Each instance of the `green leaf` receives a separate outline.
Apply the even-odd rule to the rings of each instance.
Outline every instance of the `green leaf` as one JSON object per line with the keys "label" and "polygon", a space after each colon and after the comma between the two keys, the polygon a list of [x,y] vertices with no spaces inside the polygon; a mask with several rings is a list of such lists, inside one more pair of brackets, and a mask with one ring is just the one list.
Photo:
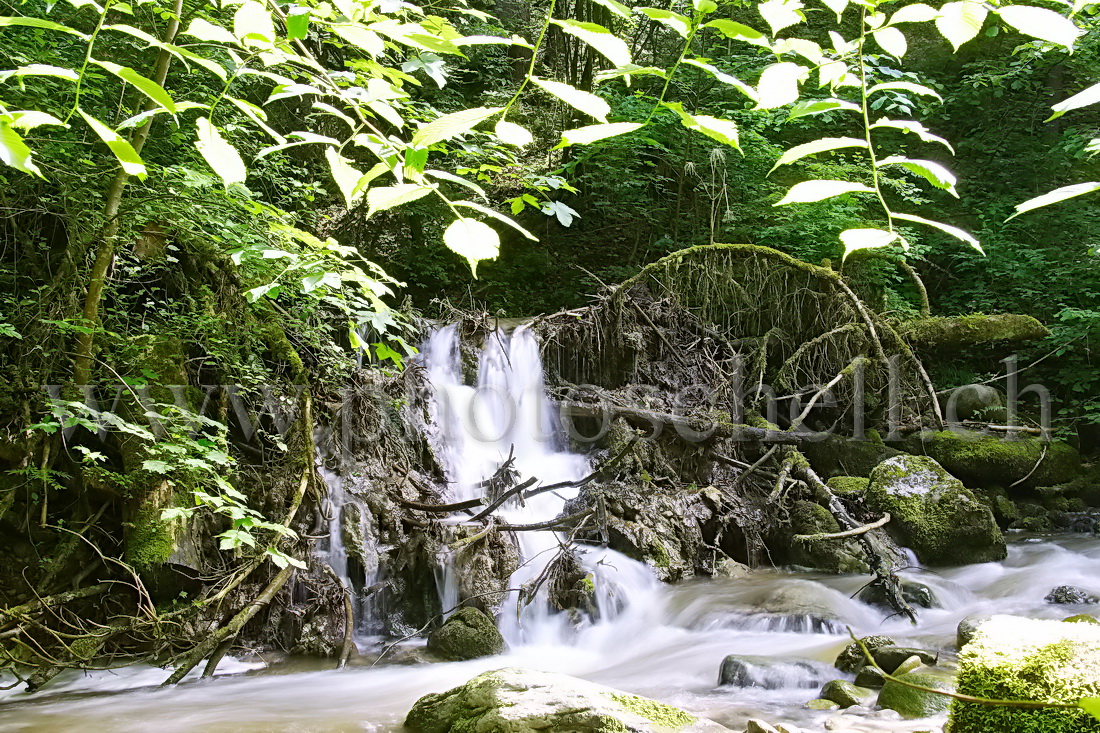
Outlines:
{"label": "green leaf", "polygon": [[[185,48],[163,42],[146,32],[128,25],[116,24],[103,27],[104,29],[125,33],[141,40],[149,45],[165,51],[185,62],[189,61],[199,65],[215,74],[224,81],[228,78],[225,69],[215,61],[201,56]],[[230,34],[228,43],[236,43]]]}
{"label": "green leaf", "polygon": [[235,45],[237,41],[236,37],[229,31],[223,27],[212,23],[205,19],[200,17],[192,20],[187,29],[183,34],[197,39],[203,41]]}
{"label": "green leaf", "polygon": [[577,37],[605,57],[617,67],[632,63],[630,50],[626,42],[614,35],[605,27],[595,23],[572,20],[565,20],[554,19],[550,21],[567,34]]}
{"label": "green leaf", "polygon": [[444,115],[419,129],[412,138],[411,144],[420,147],[426,147],[469,131],[478,124],[501,111],[501,107],[486,108],[480,107]]}
{"label": "green leaf", "polygon": [[378,34],[359,25],[339,24],[334,24],[327,27],[341,38],[374,57],[382,56],[386,51],[385,43]]}
{"label": "green leaf", "polygon": [[1083,698],[1078,701],[1078,706],[1095,719],[1100,720],[1100,698],[1094,697],[1086,697],[1088,698]]}
{"label": "green leaf", "polygon": [[840,235],[840,239],[845,248],[844,256],[845,260],[852,252],[862,249],[878,248],[888,245],[898,239],[898,234],[875,228],[857,228],[843,231]]}
{"label": "green leaf", "polygon": [[254,0],[249,0],[241,5],[234,14],[234,35],[245,45],[267,45],[273,43],[277,38],[274,24],[270,14],[263,4]]}
{"label": "green leaf", "polygon": [[900,59],[904,56],[907,50],[907,42],[905,37],[900,30],[890,27],[886,27],[875,31],[872,34],[873,38],[884,51]]}
{"label": "green leaf", "polygon": [[457,184],[469,189],[487,200],[488,198],[483,188],[477,184],[460,176],[445,171],[430,169],[424,171],[425,175]]}
{"label": "green leaf", "polygon": [[170,466],[166,461],[156,460],[145,460],[142,464],[143,470],[159,474],[166,474],[170,472]]}
{"label": "green leaf", "polygon": [[736,124],[732,121],[705,115],[691,115],[690,122],[682,116],[681,120],[685,127],[700,133],[712,139],[735,148],[740,151],[738,130]]}
{"label": "green leaf", "polygon": [[917,121],[909,120],[893,120],[884,117],[879,119],[875,123],[871,125],[871,129],[880,128],[891,128],[900,130],[906,133],[916,134],[923,141],[940,143],[954,154],[954,150],[950,143],[945,139],[928,131],[923,124]]}
{"label": "green leaf", "polygon": [[130,143],[107,125],[81,110],[77,110],[81,116],[113,153],[126,173],[133,175],[143,181],[146,176],[146,168],[142,160]]}
{"label": "green leaf", "polygon": [[403,183],[384,187],[377,187],[369,189],[367,193],[368,209],[368,217],[374,214],[421,198],[432,192],[432,187],[421,184]]}
{"label": "green leaf", "polygon": [[73,28],[50,21],[32,17],[24,17],[0,16],[0,27],[5,27],[18,26],[39,28],[61,32],[87,39],[89,36]]}
{"label": "green leaf", "polygon": [[533,136],[526,128],[520,125],[501,119],[496,125],[494,131],[496,135],[502,142],[519,147],[523,147],[533,142]]}
{"label": "green leaf", "polygon": [[615,14],[623,18],[630,18],[632,12],[631,8],[615,0],[592,0],[597,4],[609,10]]}
{"label": "green leaf", "polygon": [[843,137],[841,138],[823,138],[793,147],[783,153],[770,172],[783,165],[789,164],[807,156],[826,151],[850,147],[867,148],[866,140],[855,138]]}
{"label": "green leaf", "polygon": [[898,213],[893,213],[894,218],[922,224],[936,228],[957,238],[969,244],[980,252],[984,253],[979,241],[967,232],[959,228],[953,226],[930,220],[915,215]]}
{"label": "green leaf", "polygon": [[830,98],[822,100],[806,100],[796,103],[792,108],[788,120],[795,119],[800,117],[814,115],[837,110],[853,111],[860,112],[862,107],[853,103],[843,100]]}
{"label": "green leaf", "polygon": [[610,111],[610,107],[605,100],[593,94],[578,89],[568,84],[532,76],[531,81],[548,93],[554,96],[578,110],[593,117],[601,122],[607,122],[606,118]]}
{"label": "green leaf", "polygon": [[731,20],[717,19],[706,23],[704,27],[714,28],[728,38],[745,42],[765,48],[771,48],[767,37],[762,33],[746,25]]}
{"label": "green leaf", "polygon": [[33,155],[31,150],[25,143],[23,139],[7,121],[0,121],[0,162],[28,174],[42,178],[45,178],[32,159]]}
{"label": "green leaf", "polygon": [[247,169],[240,155],[234,146],[225,140],[218,128],[213,125],[207,117],[201,117],[196,120],[196,130],[197,134],[196,147],[209,166],[222,180],[226,186],[236,183],[244,184],[247,174]]}
{"label": "green leaf", "polygon": [[939,15],[939,11],[932,7],[924,3],[914,3],[901,8],[894,13],[889,20],[888,25],[906,22],[927,22],[936,19]]}
{"label": "green leaf", "polygon": [[805,67],[789,62],[784,62],[769,66],[763,71],[758,82],[757,91],[758,102],[755,108],[759,110],[776,108],[790,104],[798,100],[799,93],[798,80],[808,71]]}
{"label": "green leaf", "polygon": [[687,38],[691,30],[692,23],[690,19],[682,15],[669,10],[645,7],[635,9],[651,19],[668,27],[684,38]]}
{"label": "green leaf", "polygon": [[529,231],[510,218],[490,208],[471,201],[454,201],[453,205],[472,209],[503,223],[512,228],[531,241],[538,241],[537,237]]}
{"label": "green leaf", "polygon": [[785,28],[805,21],[805,16],[801,9],[804,4],[799,0],[768,0],[757,6],[758,11],[772,30],[773,36]]}
{"label": "green leaf", "polygon": [[783,199],[774,204],[774,206],[786,205],[796,203],[806,203],[815,202],[853,192],[872,192],[876,190],[863,184],[845,181],[820,179],[801,182],[792,186]]}
{"label": "green leaf", "polygon": [[784,38],[776,41],[773,45],[772,49],[774,53],[778,54],[796,53],[811,63],[815,67],[824,63],[826,59],[820,45],[814,41],[798,38]]}
{"label": "green leaf", "polygon": [[849,4],[848,0],[822,0],[822,3],[836,14],[838,22],[839,22],[843,13]]}
{"label": "green leaf", "polygon": [[696,12],[703,14],[709,14],[714,12],[717,10],[718,6],[715,0],[692,0],[693,7]]}
{"label": "green leaf", "polygon": [[25,111],[14,111],[6,114],[0,115],[0,120],[4,120],[10,122],[11,126],[17,129],[27,130],[31,130],[41,126],[54,126],[69,127],[65,122],[48,113],[36,110],[27,110]]}
{"label": "green leaf", "polygon": [[178,110],[172,97],[157,83],[139,74],[131,68],[118,65],[112,62],[90,59],[90,61],[132,85],[171,114],[176,114]]}
{"label": "green leaf", "polygon": [[963,0],[945,3],[940,9],[939,15],[935,20],[935,24],[941,35],[948,40],[956,51],[965,43],[977,35],[983,25],[988,12],[984,4],[973,0]]}
{"label": "green leaf", "polygon": [[361,197],[361,193],[354,192],[358,183],[363,176],[362,172],[351,166],[350,161],[342,156],[336,148],[330,146],[325,149],[325,157],[329,164],[331,174],[345,200],[346,207],[350,209],[357,198]]}
{"label": "green leaf", "polygon": [[1023,213],[1071,198],[1087,194],[1100,189],[1100,182],[1087,182],[1067,186],[1059,188],[1037,197],[1031,199],[1015,206],[1016,213],[1009,217],[1008,221]]}
{"label": "green leaf", "polygon": [[79,80],[79,76],[74,70],[43,64],[29,64],[29,65],[17,68],[18,69],[0,71],[0,81],[5,81],[10,78],[14,77],[18,78],[28,76],[44,76],[60,78],[70,81],[75,81]]}
{"label": "green leaf", "polygon": [[1074,43],[1083,32],[1069,19],[1052,10],[1035,6],[1013,5],[999,8],[997,12],[1003,21],[1025,35],[1069,48],[1073,47]]}
{"label": "green leaf", "polygon": [[479,262],[488,259],[493,259],[498,256],[500,243],[499,236],[491,227],[477,220],[463,217],[455,220],[448,227],[444,233],[443,238],[445,245],[454,252],[467,259],[471,267],[472,273],[476,279],[476,269]]}
{"label": "green leaf", "polygon": [[895,90],[908,91],[920,95],[933,97],[942,102],[942,97],[934,90],[926,86],[911,82],[901,81],[876,84],[868,88],[868,95],[881,91]]}
{"label": "green leaf", "polygon": [[288,40],[301,40],[308,36],[310,13],[308,8],[301,6],[295,6],[286,13],[286,18],[285,22]]}
{"label": "green leaf", "polygon": [[632,76],[652,75],[667,78],[666,70],[656,67],[644,67],[632,64],[626,66],[613,69],[604,70],[597,73],[595,80],[597,84],[613,79],[625,77],[628,87]]}
{"label": "green leaf", "polygon": [[955,189],[956,179],[954,175],[942,165],[933,161],[914,159],[901,156],[891,156],[878,161],[878,166],[898,165],[924,178],[935,187],[945,190],[958,199],[958,194]]}
{"label": "green leaf", "polygon": [[716,79],[737,89],[754,101],[757,101],[757,93],[754,88],[734,77],[721,71],[715,67],[699,59],[689,59],[685,58],[682,63],[700,68],[705,71]]}
{"label": "green leaf", "polygon": [[555,150],[572,145],[578,145],[589,144],[596,141],[628,133],[643,127],[643,123],[621,122],[594,125],[563,131],[562,140]]}
{"label": "green leaf", "polygon": [[1055,113],[1045,121],[1050,121],[1059,117],[1069,111],[1100,102],[1100,84],[1096,84],[1078,93],[1067,99],[1052,106]]}

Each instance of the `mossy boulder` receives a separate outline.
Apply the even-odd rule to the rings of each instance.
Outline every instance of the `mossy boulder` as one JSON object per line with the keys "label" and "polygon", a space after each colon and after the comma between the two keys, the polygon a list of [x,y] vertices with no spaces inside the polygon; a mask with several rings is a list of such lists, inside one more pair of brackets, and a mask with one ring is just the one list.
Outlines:
{"label": "mossy boulder", "polygon": [[870,480],[864,477],[848,476],[834,476],[827,481],[828,488],[836,495],[847,498],[853,498],[862,496],[866,491]]}
{"label": "mossy boulder", "polygon": [[997,389],[988,385],[970,384],[952,390],[946,401],[942,403],[945,419],[950,422],[956,422],[973,418],[983,417],[993,420],[1003,420],[1005,416],[1004,395]]}
{"label": "mossy boulder", "polygon": [[[952,698],[929,691],[916,689],[888,679],[879,694],[878,701],[879,707],[896,711],[905,718],[921,718],[930,716],[948,709]],[[935,690],[954,691],[956,685],[954,673],[946,669],[922,668],[917,671],[899,675],[897,679],[908,683]],[[965,729],[967,733],[973,733],[969,729]]]}
{"label": "mossy boulder", "polygon": [[[858,671],[867,664],[866,657],[859,644],[852,642],[838,656],[834,662],[834,666],[844,672],[852,674]],[[892,647],[897,644],[893,638],[879,635],[860,638],[860,641],[872,655],[876,649],[886,647]]]}
{"label": "mossy boulder", "polygon": [[432,693],[419,699],[405,719],[406,729],[419,733],[472,733],[494,731],[513,733],[545,733],[549,731],[574,731],[578,733],[638,733],[711,731],[719,733],[729,730],[722,726],[663,703],[564,675],[516,668],[508,668],[481,674],[463,685],[442,693]]}
{"label": "mossy boulder", "polygon": [[899,450],[887,446],[877,439],[858,440],[839,435],[830,435],[822,440],[805,443],[799,447],[816,472],[825,477],[848,476],[867,476],[875,466],[888,458],[902,454]]}
{"label": "mossy boulder", "polygon": [[1037,340],[1048,336],[1049,332],[1043,324],[1030,315],[1014,314],[971,314],[959,316],[930,317],[898,322],[894,325],[897,332],[916,349],[925,351],[962,348],[979,344],[987,344],[999,342],[1016,342]]}
{"label": "mossy boulder", "polygon": [[861,549],[855,541],[825,540],[796,540],[795,535],[811,535],[836,533],[841,529],[833,515],[824,507],[812,501],[801,500],[794,503],[790,512],[789,536],[781,544],[788,548],[786,561],[793,564],[834,573],[861,573],[867,571],[867,566]]}
{"label": "mossy boulder", "polygon": [[883,674],[879,669],[869,665],[860,669],[857,673],[855,679],[855,684],[860,687],[866,688],[879,689],[884,685],[885,681]]}
{"label": "mossy boulder", "polygon": [[937,654],[917,648],[894,646],[883,646],[872,651],[872,656],[878,666],[889,674],[897,671],[901,665],[912,657],[918,657],[924,665],[935,665],[938,660]]}
{"label": "mossy boulder", "polygon": [[[940,602],[930,587],[922,583],[916,581],[901,579],[900,583],[903,599],[912,606],[929,609],[940,607]],[[859,592],[857,599],[862,603],[884,609],[893,611],[890,598],[885,589],[879,583],[873,583],[866,586]]]}
{"label": "mossy boulder", "polygon": [[1002,560],[1007,556],[1006,544],[989,507],[977,499],[972,492],[930,457],[902,455],[885,460],[872,471],[865,499],[868,508],[876,512],[889,512],[893,519],[885,527],[896,541],[912,549],[922,563],[933,565],[958,565]]}
{"label": "mossy boulder", "polygon": [[505,650],[505,642],[493,620],[483,612],[473,607],[465,607],[457,610],[448,618],[444,624],[429,635],[427,645],[428,652],[449,661],[459,661],[500,654]]}
{"label": "mossy boulder", "polygon": [[915,434],[906,443],[906,449],[913,453],[926,455],[934,459],[949,472],[969,485],[979,487],[993,485],[1007,487],[1017,484],[1018,489],[1055,485],[1071,481],[1080,469],[1080,456],[1074,448],[1063,441],[1045,442],[1035,437],[1019,437],[1010,441],[1004,435],[986,435],[975,431],[956,429]]}
{"label": "mossy boulder", "polygon": [[[1086,623],[1070,623],[1005,616],[994,616],[981,625],[959,656],[958,693],[989,698],[1073,703],[1082,698],[1100,696],[1100,626]],[[949,727],[954,733],[1100,733],[1100,722],[1079,710],[1054,708],[1026,709],[991,706],[956,701],[952,703]]]}
{"label": "mossy boulder", "polygon": [[847,708],[857,705],[866,705],[874,699],[875,694],[873,690],[857,686],[847,680],[832,680],[824,685],[818,697],[837,703],[840,708]]}

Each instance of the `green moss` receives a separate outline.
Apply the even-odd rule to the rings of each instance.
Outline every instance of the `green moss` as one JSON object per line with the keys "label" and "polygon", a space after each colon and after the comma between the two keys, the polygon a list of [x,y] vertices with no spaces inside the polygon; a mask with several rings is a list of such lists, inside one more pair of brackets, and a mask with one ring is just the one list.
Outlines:
{"label": "green moss", "polygon": [[837,435],[830,435],[823,440],[807,443],[801,446],[801,450],[805,454],[813,468],[820,474],[827,477],[844,476],[868,476],[877,465],[888,458],[899,455],[900,451],[871,440],[857,440]]}
{"label": "green moss", "polygon": [[662,727],[679,729],[695,723],[697,718],[678,708],[652,700],[636,696],[623,694],[613,694],[609,696],[624,709],[634,714],[645,718]]}
{"label": "green moss", "polygon": [[[994,699],[1031,700],[1072,703],[1082,698],[1100,696],[1100,628],[1092,624],[996,616],[982,624],[969,644],[960,652],[959,693]],[[957,733],[1100,733],[1100,722],[1079,710],[1050,708],[1032,710],[983,705],[955,701],[951,708],[950,730]]]}
{"label": "green moss", "polygon": [[933,458],[952,474],[972,486],[1000,485],[1047,486],[1070,481],[1080,468],[1080,457],[1073,447],[1062,441],[1045,442],[1033,437],[1010,440],[966,430],[951,430],[917,435],[907,446],[912,452],[925,454]]}
{"label": "green moss", "polygon": [[827,481],[827,485],[833,493],[843,497],[853,497],[860,496],[865,493],[869,484],[869,479],[861,477],[845,476],[835,476]]}
{"label": "green moss", "polygon": [[[916,689],[887,680],[878,698],[878,705],[883,708],[894,710],[906,718],[922,718],[947,710],[952,698],[932,692]],[[928,670],[898,675],[899,680],[935,690],[951,691],[955,689],[954,675],[944,670]],[[967,733],[976,733],[967,729]]]}
{"label": "green moss", "polygon": [[[863,572],[867,565],[861,560],[862,554],[853,543],[836,540],[826,540],[808,541],[791,539],[786,560],[794,564],[836,573],[851,572]],[[824,507],[812,501],[800,500],[792,506],[790,514],[790,530],[793,535],[811,535],[836,533],[841,529],[833,515]]]}
{"label": "green moss", "polygon": [[1050,333],[1036,318],[1027,315],[1007,314],[985,315],[973,314],[964,316],[923,318],[900,322],[895,327],[899,334],[916,348],[933,348],[956,347],[1005,341],[1029,341],[1046,337]]}
{"label": "green moss", "polygon": [[165,563],[175,550],[174,534],[170,523],[160,520],[160,511],[149,509],[140,512],[135,519],[132,527],[126,537],[124,560],[137,569],[147,568]]}

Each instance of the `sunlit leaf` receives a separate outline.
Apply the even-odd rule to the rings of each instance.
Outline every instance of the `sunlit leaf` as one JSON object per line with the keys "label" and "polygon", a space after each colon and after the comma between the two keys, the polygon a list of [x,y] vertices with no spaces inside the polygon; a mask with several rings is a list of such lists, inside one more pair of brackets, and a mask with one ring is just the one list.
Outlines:
{"label": "sunlit leaf", "polygon": [[538,241],[537,237],[512,219],[486,206],[470,201],[454,201],[453,206],[470,208],[503,223],[512,228],[528,239],[534,241]]}
{"label": "sunlit leaf", "polygon": [[464,110],[442,116],[419,129],[413,137],[411,143],[416,146],[425,147],[454,137],[467,132],[483,121],[501,112],[501,107],[486,108],[482,107]]}
{"label": "sunlit leaf", "polygon": [[933,97],[943,102],[942,97],[935,90],[923,85],[911,82],[901,81],[895,82],[887,82],[873,85],[868,90],[868,95],[878,92],[891,90],[906,91],[920,95]]}
{"label": "sunlit leaf", "polygon": [[528,129],[522,126],[502,119],[496,125],[494,131],[497,137],[505,143],[519,147],[523,147],[533,142],[533,136]]}
{"label": "sunlit leaf", "polygon": [[983,3],[972,0],[963,0],[945,3],[940,9],[940,13],[935,20],[935,25],[943,37],[950,42],[955,50],[978,34],[983,25],[988,12],[986,7]]}
{"label": "sunlit leaf", "polygon": [[629,18],[632,13],[632,9],[628,6],[615,0],[591,0],[595,3],[611,11],[622,18]]}
{"label": "sunlit leaf", "polygon": [[786,205],[796,203],[806,203],[815,202],[853,192],[872,192],[876,190],[861,183],[826,179],[805,181],[794,185],[781,200],[774,204],[774,206]]}
{"label": "sunlit leaf", "polygon": [[952,173],[943,166],[933,161],[914,159],[901,156],[890,156],[879,161],[877,166],[882,167],[892,165],[897,165],[921,176],[934,186],[947,191],[953,196],[958,197],[957,191],[955,190],[956,178]]}
{"label": "sunlit leaf", "polygon": [[642,127],[642,123],[621,122],[594,125],[563,131],[562,140],[558,148],[574,145],[582,145],[631,132]]}
{"label": "sunlit leaf", "polygon": [[377,33],[357,24],[333,24],[327,28],[344,40],[362,50],[372,57],[377,57],[383,55],[386,49],[385,43]]}
{"label": "sunlit leaf", "polygon": [[896,233],[874,228],[856,228],[843,231],[840,235],[840,239],[845,248],[844,258],[855,251],[863,249],[879,248],[890,244],[899,238]]}
{"label": "sunlit leaf", "polygon": [[202,18],[195,18],[189,23],[187,30],[182,34],[204,41],[219,43],[225,43],[233,45],[237,43],[236,37],[229,31],[220,25],[216,25]]}
{"label": "sunlit leaf", "polygon": [[298,40],[306,38],[308,34],[310,12],[308,8],[300,6],[294,6],[286,12],[286,18],[285,22],[288,40]]}
{"label": "sunlit leaf", "polygon": [[244,183],[247,176],[247,169],[240,155],[234,146],[225,140],[218,128],[214,126],[208,118],[202,116],[196,120],[197,141],[196,147],[207,163],[222,180],[226,186],[236,183]]}
{"label": "sunlit leaf", "polygon": [[31,130],[41,126],[56,126],[67,127],[67,124],[62,120],[48,113],[37,110],[27,110],[23,111],[14,111],[0,116],[0,121],[6,118],[15,129]]}
{"label": "sunlit leaf", "polygon": [[1031,199],[1015,206],[1016,213],[1009,217],[1010,219],[1029,211],[1072,198],[1100,190],[1100,182],[1087,182],[1067,186],[1059,188],[1037,197]]}
{"label": "sunlit leaf", "polygon": [[368,211],[368,217],[379,211],[390,209],[403,204],[417,200],[431,193],[432,187],[421,184],[404,183],[383,187],[370,188],[367,193]]}
{"label": "sunlit leaf", "polygon": [[756,7],[758,11],[772,30],[773,36],[785,28],[799,23],[805,20],[805,16],[801,9],[804,4],[799,0],[767,0]]}
{"label": "sunlit leaf", "polygon": [[644,7],[635,9],[653,20],[663,24],[673,30],[682,37],[686,38],[690,32],[691,28],[691,20],[683,15],[668,10],[655,8]]}
{"label": "sunlit leaf", "polygon": [[568,84],[532,76],[531,81],[542,89],[580,111],[593,117],[601,122],[607,122],[606,118],[610,111],[610,106],[605,100],[593,94],[578,89]]}
{"label": "sunlit leaf", "polygon": [[890,19],[888,25],[906,22],[925,22],[933,20],[938,17],[939,11],[929,5],[922,3],[914,3],[902,7],[893,14]]}
{"label": "sunlit leaf", "polygon": [[355,193],[356,186],[364,174],[350,165],[350,161],[343,157],[335,147],[327,147],[325,151],[326,160],[329,164],[331,174],[345,200],[346,207],[350,209],[355,200],[362,195]]}
{"label": "sunlit leaf", "polygon": [[1078,705],[1079,707],[1095,719],[1100,720],[1100,698],[1094,697],[1087,697],[1079,700]]}
{"label": "sunlit leaf", "polygon": [[773,51],[777,54],[784,54],[793,52],[801,56],[815,66],[822,64],[826,61],[824,54],[819,44],[811,40],[799,38],[784,38],[776,41],[773,45]]}
{"label": "sunlit leaf", "polygon": [[943,145],[954,154],[954,150],[950,143],[945,139],[928,131],[923,124],[917,121],[909,120],[892,120],[888,118],[881,118],[871,125],[872,128],[891,128],[900,130],[904,132],[917,135],[922,141],[929,142],[935,142]]}
{"label": "sunlit leaf", "polygon": [[43,64],[30,64],[16,69],[0,71],[0,82],[13,77],[38,76],[44,76],[60,78],[70,81],[77,81],[80,77],[74,70]]}
{"label": "sunlit leaf", "polygon": [[700,68],[718,80],[736,88],[755,102],[757,99],[757,93],[754,88],[733,76],[722,71],[712,65],[698,59],[691,59],[685,58],[682,63]]}
{"label": "sunlit leaf", "polygon": [[766,48],[770,48],[769,40],[764,34],[746,25],[731,20],[721,19],[717,19],[707,22],[704,27],[714,28],[730,39],[741,41]]}
{"label": "sunlit leaf", "polygon": [[630,50],[626,42],[614,35],[605,27],[595,23],[585,22],[574,20],[565,20],[554,19],[550,21],[567,34],[577,37],[609,60],[616,66],[621,66],[632,63]]}
{"label": "sunlit leaf", "polygon": [[1070,111],[1100,102],[1100,82],[1052,106],[1055,113],[1046,121],[1055,119]]}
{"label": "sunlit leaf", "polygon": [[463,217],[455,220],[448,227],[443,235],[444,243],[447,247],[468,260],[475,278],[478,263],[483,260],[497,258],[499,251],[500,242],[498,233],[487,225],[477,220]]}
{"label": "sunlit leaf", "polygon": [[851,102],[844,100],[830,98],[821,100],[804,100],[794,105],[791,109],[788,120],[795,119],[800,117],[814,115],[837,110],[853,111],[860,112],[862,107]]}
{"label": "sunlit leaf", "polygon": [[652,75],[666,78],[667,75],[665,70],[658,67],[644,67],[633,64],[630,64],[623,67],[612,69],[604,70],[597,73],[595,80],[597,84],[608,80],[625,77],[628,87],[632,76],[636,76]]}
{"label": "sunlit leaf", "polygon": [[233,33],[244,45],[250,45],[249,42],[258,42],[263,45],[273,43],[276,38],[276,31],[270,14],[262,3],[252,0],[247,0],[237,10],[234,15]]}
{"label": "sunlit leaf", "polygon": [[826,151],[845,148],[867,148],[867,142],[863,139],[847,137],[839,138],[823,138],[793,147],[783,153],[771,171],[781,166],[789,164],[807,156]]}
{"label": "sunlit leaf", "polygon": [[33,17],[15,16],[0,16],[0,27],[20,26],[27,27],[33,27],[61,32],[87,39],[87,35],[73,28],[50,21]]}
{"label": "sunlit leaf", "polygon": [[681,119],[684,126],[719,142],[733,147],[740,150],[738,130],[736,124],[731,120],[721,119],[705,115],[692,115],[693,120],[690,124],[687,120]]}
{"label": "sunlit leaf", "polygon": [[849,0],[822,0],[822,3],[836,14],[839,21],[843,13],[849,4]]}
{"label": "sunlit leaf", "polygon": [[34,162],[32,150],[26,145],[23,139],[8,122],[0,120],[0,161],[7,165],[25,173],[42,178],[44,178],[40,170]]}
{"label": "sunlit leaf", "polygon": [[[440,170],[430,169],[426,169],[424,172],[427,176],[450,182],[465,187],[486,199],[488,198],[483,188],[474,182],[449,172]],[[384,167],[384,164],[378,164]]]}
{"label": "sunlit leaf", "polygon": [[799,94],[798,80],[808,71],[805,67],[789,62],[784,62],[768,66],[761,74],[757,88],[757,95],[758,101],[756,109],[771,109],[783,106],[797,101]]}
{"label": "sunlit leaf", "polygon": [[118,65],[112,62],[90,59],[94,63],[132,85],[171,114],[175,114],[177,110],[174,100],[159,84],[139,74],[131,68]]}
{"label": "sunlit leaf", "polygon": [[541,209],[543,213],[549,216],[554,216],[562,226],[569,227],[575,218],[580,218],[580,215],[573,209],[561,201],[547,201],[542,204]]}
{"label": "sunlit leaf", "polygon": [[872,34],[873,38],[884,51],[898,58],[903,57],[907,50],[907,42],[905,37],[898,29],[891,27],[886,27],[875,31]]}
{"label": "sunlit leaf", "polygon": [[125,172],[144,180],[146,173],[146,168],[142,160],[130,143],[115,131],[99,120],[89,115],[82,110],[77,110],[81,116],[113,153]]}
{"label": "sunlit leaf", "polygon": [[984,252],[978,240],[967,232],[959,228],[939,222],[929,220],[919,216],[909,214],[895,213],[892,214],[894,218],[910,221],[933,227],[951,235],[969,244],[980,252]]}
{"label": "sunlit leaf", "polygon": [[1083,32],[1069,19],[1054,11],[1045,8],[1021,5],[1014,5],[999,8],[997,12],[1003,21],[1025,35],[1035,38],[1071,48],[1077,39]]}

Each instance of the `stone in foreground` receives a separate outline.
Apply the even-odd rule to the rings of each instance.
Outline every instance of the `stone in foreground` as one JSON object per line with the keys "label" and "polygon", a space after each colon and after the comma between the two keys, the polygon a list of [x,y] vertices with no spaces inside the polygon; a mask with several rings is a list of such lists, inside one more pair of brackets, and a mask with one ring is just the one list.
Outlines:
{"label": "stone in foreground", "polygon": [[442,693],[432,693],[418,700],[406,718],[405,727],[418,733],[546,733],[550,731],[573,731],[579,733],[666,733],[676,731],[721,733],[729,730],[709,720],[700,718],[672,706],[565,675],[515,668],[507,668],[481,674],[463,685]]}
{"label": "stone in foreground", "polygon": [[[959,654],[958,692],[979,697],[1073,703],[1082,698],[1100,696],[1100,626],[1087,623],[1071,623],[1006,616],[994,616],[983,623]],[[950,729],[955,733],[1014,733],[1035,731],[1045,733],[1100,733],[1100,722],[1078,709],[1046,708],[1035,710],[990,706],[954,701],[951,707]]]}
{"label": "stone in foreground", "polygon": [[472,607],[463,607],[454,612],[441,627],[428,636],[427,651],[447,661],[459,661],[500,654],[505,650],[505,643],[503,638],[492,619],[484,613]]}

